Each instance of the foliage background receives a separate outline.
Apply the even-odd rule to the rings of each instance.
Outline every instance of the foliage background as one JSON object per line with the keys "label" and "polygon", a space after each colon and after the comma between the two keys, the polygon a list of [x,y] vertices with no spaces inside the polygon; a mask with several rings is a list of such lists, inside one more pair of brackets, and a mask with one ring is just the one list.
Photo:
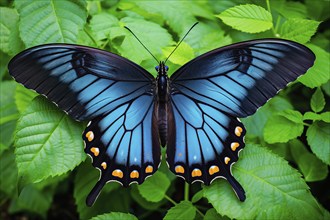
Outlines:
{"label": "foliage background", "polygon": [[[90,1],[78,0],[11,1],[1,0],[0,15],[0,78],[1,105],[0,110],[0,205],[1,219],[17,219],[23,217],[30,219],[90,219],[152,219],[156,218],[175,219],[257,219],[330,219],[330,180],[329,176],[330,152],[330,124],[329,99],[330,93],[329,46],[330,32],[329,28],[330,2],[309,0],[293,1],[280,0],[270,1],[247,0],[217,1]],[[85,197],[98,179],[98,174],[84,154],[81,134],[85,124],[73,121],[51,103],[13,81],[8,75],[7,64],[12,57],[23,49],[39,44],[59,42],[74,43],[101,48],[121,55],[141,65],[155,75],[155,61],[123,26],[129,26],[158,59],[165,59],[179,40],[195,21],[200,22],[188,36],[184,42],[169,60],[170,72],[197,56],[212,49],[240,41],[268,37],[290,39],[306,45],[313,50],[317,58],[314,66],[303,76],[282,91],[255,114],[243,120],[248,131],[246,148],[240,155],[240,159],[233,167],[233,173],[246,190],[247,198],[244,203],[239,202],[226,180],[216,180],[209,188],[197,183],[189,186],[169,172],[164,162],[157,173],[142,185],[123,188],[114,183],[107,184],[93,208],[86,208]]]}

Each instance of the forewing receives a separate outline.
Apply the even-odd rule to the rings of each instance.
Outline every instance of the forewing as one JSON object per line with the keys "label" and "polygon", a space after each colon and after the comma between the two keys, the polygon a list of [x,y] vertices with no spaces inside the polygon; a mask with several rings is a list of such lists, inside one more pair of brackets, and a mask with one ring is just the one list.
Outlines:
{"label": "forewing", "polygon": [[224,111],[237,117],[245,117],[254,113],[257,109],[263,105],[281,89],[283,89],[288,83],[293,81],[303,74],[312,66],[316,56],[306,47],[302,45],[291,41],[274,39],[264,39],[244,42],[217,49],[200,56],[191,61],[178,70],[171,78],[172,93],[179,91],[187,96],[208,104],[219,110]]}
{"label": "forewing", "polygon": [[147,91],[151,91],[151,84],[154,79],[148,72],[132,62],[120,56],[101,50],[82,46],[65,44],[50,44],[35,47],[25,50],[13,58],[8,65],[9,73],[14,77],[16,81],[22,84],[27,88],[32,89],[45,96],[56,104],[63,110],[75,119],[80,121],[85,120],[89,120],[115,108],[119,105],[142,95]]}

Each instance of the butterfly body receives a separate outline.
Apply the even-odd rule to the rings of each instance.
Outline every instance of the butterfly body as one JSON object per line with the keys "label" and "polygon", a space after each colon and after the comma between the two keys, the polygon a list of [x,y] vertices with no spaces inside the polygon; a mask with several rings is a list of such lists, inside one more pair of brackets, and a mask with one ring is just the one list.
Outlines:
{"label": "butterfly body", "polygon": [[87,198],[87,204],[92,206],[105,183],[115,181],[127,186],[133,183],[140,183],[157,171],[161,160],[160,146],[166,146],[166,160],[170,169],[173,173],[191,183],[198,181],[208,185],[218,178],[226,178],[241,201],[245,200],[245,191],[231,173],[231,167],[238,159],[239,153],[245,146],[244,138],[246,130],[238,118],[248,116],[254,113],[280,90],[306,72],[313,64],[316,56],[307,47],[291,41],[276,39],[261,39],[238,43],[213,50],[194,59],[178,69],[175,73],[168,77],[166,64],[162,61],[156,69],[158,73],[156,78],[140,66],[118,55],[105,51],[83,46],[66,44],[51,44],[37,46],[26,50],[15,56],[8,65],[9,71],[15,80],[45,96],[74,119],[80,121],[90,121],[83,134],[86,153],[91,156],[93,166],[101,170],[101,177]]}

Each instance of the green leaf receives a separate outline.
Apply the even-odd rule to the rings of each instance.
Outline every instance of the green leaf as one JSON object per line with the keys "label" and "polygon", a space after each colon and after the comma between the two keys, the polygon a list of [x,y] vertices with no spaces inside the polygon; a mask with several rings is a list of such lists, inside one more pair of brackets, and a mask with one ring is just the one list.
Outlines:
{"label": "green leaf", "polygon": [[90,22],[90,27],[92,31],[93,35],[98,43],[98,46],[102,45],[102,40],[105,40],[110,39],[110,34],[112,26],[113,27],[119,26],[119,22],[117,18],[114,16],[108,13],[100,13],[102,14],[97,14],[94,16],[92,18]]}
{"label": "green leaf", "polygon": [[[305,5],[300,2],[295,2],[289,1],[291,2],[286,1],[282,1],[282,4],[274,4],[270,7],[273,8],[278,12],[284,17],[288,19],[293,18],[307,18],[307,12],[306,5]],[[279,2],[279,0],[278,0],[274,2]],[[270,1],[273,2],[275,1]]]}
{"label": "green leaf", "polygon": [[[158,58],[157,54],[161,54],[161,48],[168,46],[171,41],[171,36],[166,29],[162,28],[159,24],[154,23],[140,19],[126,17],[120,20],[122,26],[126,26],[130,28],[135,34],[141,38],[143,38],[143,42],[148,42],[147,46],[150,51]],[[151,56],[136,39],[129,31],[122,27],[111,27],[110,38],[114,43],[112,46],[123,56],[139,64],[144,60],[151,59]],[[116,39],[121,39],[123,40],[119,43],[116,42]]]}
{"label": "green leaf", "polygon": [[303,43],[307,43],[316,32],[317,29],[320,22],[311,20],[295,18],[291,18],[293,19],[289,19],[282,24],[280,31],[280,37],[282,38],[291,40],[296,41],[303,44]]}
{"label": "green leaf", "polygon": [[229,220],[229,218],[225,216],[222,216],[219,214],[217,212],[214,208],[209,209],[207,212],[206,212],[203,220]]}
{"label": "green leaf", "polygon": [[317,114],[313,112],[306,112],[303,117],[303,120],[313,120],[313,121],[317,120],[321,120],[321,115]]}
{"label": "green leaf", "polygon": [[81,124],[73,121],[70,117],[59,111],[55,105],[49,103],[44,97],[37,96],[23,114],[17,125],[17,131],[15,139],[15,144],[16,148],[15,152],[17,165],[18,165],[19,175],[24,176],[26,182],[37,182],[52,176],[60,175],[72,169],[80,163],[86,156],[83,150],[82,142],[81,138],[82,128]]}
{"label": "green leaf", "polygon": [[325,163],[329,165],[330,165],[330,125],[329,123],[319,122],[314,122],[308,129],[306,134],[308,143],[311,147],[311,149],[315,155]]}
{"label": "green leaf", "polygon": [[321,89],[319,88],[317,88],[311,99],[311,107],[313,111],[317,113],[322,111],[323,110],[326,103],[325,104],[325,99]]}
{"label": "green leaf", "polygon": [[149,202],[144,198],[141,195],[138,190],[137,185],[133,185],[132,187],[131,185],[131,195],[135,202],[137,203],[143,208],[147,210],[156,210],[160,208],[160,206],[165,205],[163,204],[167,203],[167,200],[163,200],[159,202]]}
{"label": "green leaf", "polygon": [[257,33],[265,31],[271,29],[273,26],[272,19],[272,15],[268,11],[263,8],[259,6],[250,4],[241,5],[230,8],[226,10],[219,15],[217,15],[224,23],[230,26],[235,29],[245,32],[250,33]]}
{"label": "green leaf", "polygon": [[203,198],[203,190],[202,190],[198,191],[198,192],[193,195],[195,196],[193,196],[191,201],[193,202],[191,203],[196,203],[197,202]]}
{"label": "green leaf", "polygon": [[53,197],[54,191],[54,189],[49,189],[41,190],[37,189],[35,185],[31,184],[24,187],[19,196],[11,205],[9,209],[9,213],[13,213],[25,211],[27,210],[34,213],[38,213],[39,214],[45,218],[48,210],[50,208]]}
{"label": "green leaf", "polygon": [[308,44],[307,46],[313,51],[316,56],[316,59],[314,64],[313,67],[308,70],[307,73],[297,79],[306,86],[312,88],[318,87],[330,80],[330,67],[329,62],[330,58],[330,54],[324,50],[319,47],[312,44]]}
{"label": "green leaf", "polygon": [[170,185],[170,181],[169,180],[164,173],[163,173],[159,171],[152,176],[147,179],[146,179],[144,183],[140,185],[138,185],[138,189],[140,193],[147,201],[154,202],[158,202],[162,200],[165,196],[168,189]]}
{"label": "green leaf", "polygon": [[232,167],[233,175],[241,184],[246,192],[246,200],[242,202],[238,200],[229,183],[224,180],[215,180],[212,185],[204,188],[204,195],[218,212],[222,215],[226,215],[230,218],[241,219],[292,219],[293,216],[296,219],[322,219],[323,212],[319,205],[308,189],[308,187],[301,177],[299,173],[295,170],[282,158],[273,154],[265,148],[257,145],[250,145],[248,144],[240,155],[240,160]]}
{"label": "green leaf", "polygon": [[330,112],[325,112],[320,115],[321,116],[321,120],[323,120],[325,122],[330,123]]}
{"label": "green leaf", "polygon": [[303,117],[300,112],[292,110],[286,110],[275,115],[268,120],[265,126],[264,131],[264,136],[265,140],[269,143],[278,143],[276,142],[282,143],[286,142],[299,136],[302,134],[304,127],[303,121]]}
{"label": "green leaf", "polygon": [[[170,56],[168,60],[174,64],[183,65],[188,62],[194,58],[194,51],[187,43],[183,42],[182,42],[175,52]],[[177,46],[172,46],[170,47],[166,47],[162,49],[163,53],[166,56],[164,57],[168,57],[175,48]]]}
{"label": "green leaf", "polygon": [[10,55],[13,55],[19,52],[23,45],[18,33],[18,25],[19,17],[16,10],[10,8],[0,7],[0,42],[1,42],[0,46],[0,50]]}
{"label": "green leaf", "polygon": [[284,98],[283,98],[279,96],[273,98],[269,101],[254,114],[253,115],[248,117],[249,118],[243,118],[241,119],[248,132],[247,135],[250,136],[256,136],[262,139],[264,139],[264,133],[263,133],[267,120],[275,113],[289,109],[293,109],[293,107],[290,102],[289,102]]}
{"label": "green leaf", "polygon": [[170,209],[169,209],[164,218],[164,220],[178,220],[182,219],[189,220],[193,220],[195,217],[196,213],[196,209],[191,202],[187,201],[181,201],[181,202]]}
{"label": "green leaf", "polygon": [[330,18],[329,7],[329,1],[317,1],[317,3],[316,4],[315,0],[305,0],[306,8],[307,6],[308,15],[315,20],[324,21]]}
{"label": "green leaf", "polygon": [[[119,188],[120,184],[113,182],[106,184],[94,205],[92,209],[86,205],[86,198],[89,193],[96,183],[99,178],[100,174],[99,170],[93,168],[89,158],[87,161],[80,165],[77,169],[77,173],[74,180],[74,190],[73,195],[75,199],[75,203],[77,206],[77,210],[79,214],[80,219],[89,219],[94,216],[107,212],[109,212],[111,204],[115,202],[109,202],[109,197],[113,201],[114,195],[113,191]],[[127,200],[124,200],[124,198],[120,201],[114,203],[120,203]]]}
{"label": "green leaf", "polygon": [[290,147],[291,153],[294,159],[300,170],[304,176],[305,180],[308,182],[318,181],[322,180],[326,178],[328,174],[328,167],[313,154],[309,152],[306,148],[303,143],[298,140],[292,140],[290,143]]}
{"label": "green leaf", "polygon": [[28,106],[31,102],[38,94],[35,92],[31,90],[27,89],[23,86],[19,84],[16,86],[15,97],[15,101],[17,108],[20,113],[23,113]]}
{"label": "green leaf", "polygon": [[0,191],[4,193],[12,198],[17,195],[14,193],[16,192],[17,180],[17,175],[18,173],[16,164],[14,154],[12,150],[8,150],[6,151],[0,155],[0,171],[1,169],[0,176]]}
{"label": "green leaf", "polygon": [[20,36],[27,47],[47,43],[52,43],[56,42],[61,43],[76,43],[78,33],[79,29],[82,29],[87,18],[86,7],[86,1],[80,0],[71,1],[67,0],[55,1],[57,0],[45,0],[43,1],[15,1],[15,6],[19,13],[20,17],[19,27],[20,31]]}
{"label": "green leaf", "polygon": [[[322,88],[326,95],[330,96],[330,80],[328,81],[322,85]],[[330,46],[330,41],[329,44]]]}
{"label": "green leaf", "polygon": [[1,81],[0,92],[1,97],[0,100],[0,131],[1,129],[0,136],[0,155],[3,150],[9,148],[13,141],[13,136],[18,118],[19,118],[18,112],[16,108],[14,100],[14,96],[15,88],[17,84],[13,81],[3,81],[2,83]]}
{"label": "green leaf", "polygon": [[138,220],[134,215],[126,213],[114,212],[110,213],[101,215],[91,218],[91,220]]}

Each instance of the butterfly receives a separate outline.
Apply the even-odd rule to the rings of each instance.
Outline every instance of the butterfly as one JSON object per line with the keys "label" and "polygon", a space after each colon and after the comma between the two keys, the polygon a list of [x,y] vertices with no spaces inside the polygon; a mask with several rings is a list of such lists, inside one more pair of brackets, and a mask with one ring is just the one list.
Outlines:
{"label": "butterfly", "polygon": [[288,84],[306,72],[314,64],[315,56],[311,50],[304,46],[292,41],[277,39],[261,39],[237,43],[216,49],[197,57],[181,67],[169,77],[166,63],[161,61],[156,68],[158,74],[156,78],[143,68],[129,60],[120,56],[103,50],[71,44],[50,44],[37,46],[26,50],[15,56],[8,65],[9,72],[16,81],[45,96],[74,119],[78,121],[89,121],[83,135],[86,153],[91,156],[93,166],[99,169],[101,174],[100,178],[88,196],[86,202],[90,206],[94,203],[106,182],[116,181],[127,187],[134,182],[140,184],[158,170],[161,160],[160,146],[166,146],[166,160],[171,171],[189,183],[199,181],[209,186],[216,178],[225,178],[231,185],[238,198],[243,202],[246,198],[244,189],[231,173],[231,166],[238,160],[239,152],[245,147],[244,138],[246,131],[240,119],[251,115]]}

